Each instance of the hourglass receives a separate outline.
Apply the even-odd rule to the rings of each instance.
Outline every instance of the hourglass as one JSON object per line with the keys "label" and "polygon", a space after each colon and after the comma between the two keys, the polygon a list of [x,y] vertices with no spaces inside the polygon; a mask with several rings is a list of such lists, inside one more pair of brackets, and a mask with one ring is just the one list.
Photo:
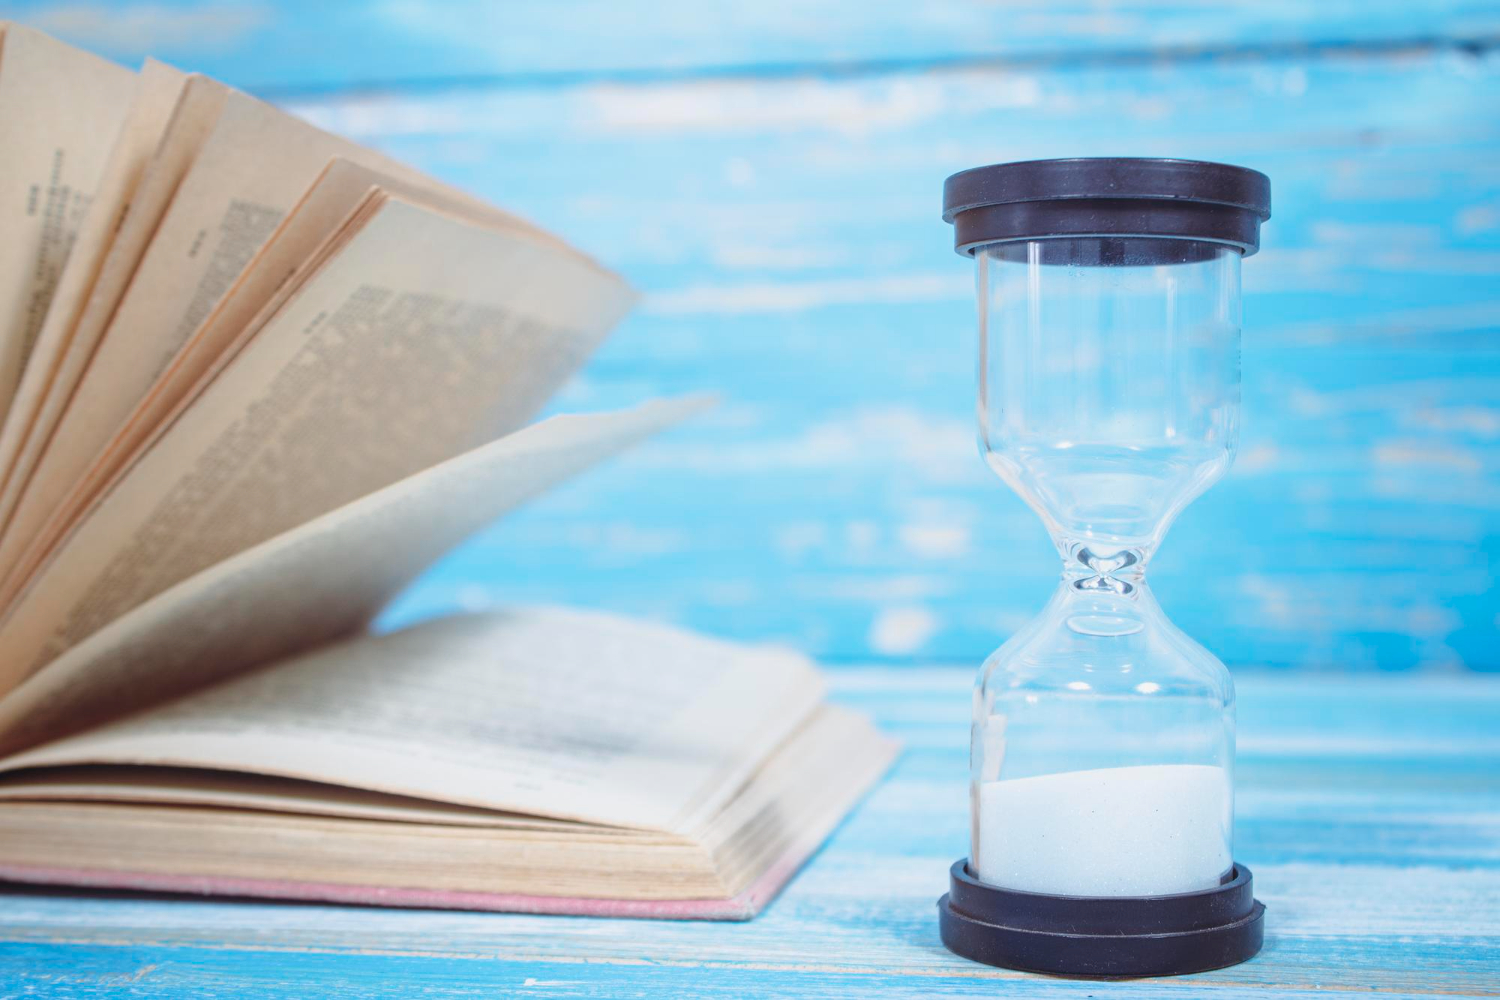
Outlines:
{"label": "hourglass", "polygon": [[1224,664],[1168,621],[1145,582],[1147,564],[1177,513],[1227,471],[1235,451],[1239,404],[1239,262],[1258,248],[1260,223],[1269,217],[1269,180],[1259,172],[1221,164],[1165,159],[1106,158],[1023,162],[976,168],[947,179],[944,218],[955,226],[956,248],[976,260],[979,309],[978,413],[981,447],[988,464],[1043,520],[1063,561],[1062,579],[1046,608],[985,661],[974,692],[971,753],[971,853],[951,870],[950,892],[939,903],[942,940],[960,955],[997,965],[1068,975],[1119,977],[1202,971],[1243,961],[1260,950],[1264,909],[1253,897],[1250,872],[1231,857],[1235,694]]}

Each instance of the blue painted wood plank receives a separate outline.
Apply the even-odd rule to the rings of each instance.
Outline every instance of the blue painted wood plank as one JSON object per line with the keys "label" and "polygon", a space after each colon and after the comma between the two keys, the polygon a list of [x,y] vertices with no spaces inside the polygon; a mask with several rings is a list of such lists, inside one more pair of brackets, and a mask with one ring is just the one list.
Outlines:
{"label": "blue painted wood plank", "polygon": [[[788,977],[771,970],[705,965],[689,978],[681,968],[648,963],[626,965],[581,963],[560,966],[539,962],[425,958],[409,955],[365,955],[358,958],[302,952],[248,955],[211,949],[26,946],[0,947],[0,980],[19,992],[58,998],[142,995],[167,998],[299,996],[381,998],[502,996],[511,997],[647,997],[718,998],[773,997],[802,998],[875,996],[923,1000],[936,996],[1071,998],[1108,994],[1142,998],[1201,995],[1236,1000],[1272,996],[1303,1000],[1338,992],[1337,986],[1266,990],[1269,983],[1227,984],[1209,979],[1204,982],[1093,984],[1037,979],[1019,983],[1013,974],[903,976],[879,970],[849,972],[809,969]],[[1427,990],[1380,990],[1380,996],[1396,1000],[1435,995]],[[1412,956],[1414,962],[1442,961],[1441,954],[1422,950]],[[1334,977],[1345,970],[1335,967],[1328,969]],[[1451,996],[1486,994],[1445,993]]]}
{"label": "blue painted wood plank", "polygon": [[[836,698],[871,713],[907,746],[896,769],[764,915],[745,925],[623,921],[173,899],[153,896],[13,890],[0,894],[0,993],[89,996],[129,988],[164,996],[285,994],[315,985],[327,995],[383,995],[393,989],[444,996],[501,989],[516,995],[931,995],[1084,996],[1101,988],[971,965],[946,953],[937,942],[934,904],[950,861],[966,851],[968,669],[848,669],[831,675]],[[1315,990],[1410,995],[1491,995],[1500,989],[1500,722],[1500,679],[1481,677],[1302,677],[1251,672],[1239,678],[1241,750],[1237,800],[1236,855],[1256,871],[1257,895],[1269,906],[1268,947],[1247,965],[1188,979],[1111,985],[1110,995],[1175,996],[1198,989],[1215,996],[1298,995]]]}
{"label": "blue painted wood plank", "polygon": [[612,405],[655,393],[711,388],[726,398],[721,412],[554,496],[456,554],[391,612],[393,623],[458,605],[518,599],[583,603],[665,618],[730,636],[790,642],[833,661],[920,656],[977,661],[1043,604],[1054,582],[1055,558],[1036,518],[986,474],[971,443],[973,315],[969,275],[936,211],[942,176],[972,163],[1036,156],[1132,152],[1225,159],[1268,171],[1277,203],[1262,254],[1246,262],[1244,436],[1238,467],[1180,519],[1153,565],[1152,581],[1173,620],[1230,662],[1381,670],[1448,665],[1500,670],[1494,569],[1500,521],[1500,58],[1444,56],[912,74],[869,80],[768,80],[644,86],[474,90],[296,102],[291,107],[532,215],[625,270],[647,293],[643,304],[560,403],[563,408]]}
{"label": "blue painted wood plank", "polygon": [[1311,4],[1288,0],[1208,5],[1178,0],[1080,0],[1000,5],[969,0],[939,0],[918,4],[889,0],[836,0],[714,3],[666,0],[644,6],[593,0],[496,4],[487,0],[349,0],[311,4],[288,0],[115,0],[22,0],[0,4],[0,16],[22,20],[132,65],[151,54],[249,89],[280,93],[365,86],[420,85],[459,80],[663,79],[714,73],[873,72],[998,59],[1041,63],[1168,51],[1189,55],[1207,51],[1238,52],[1322,43],[1468,42],[1500,35],[1500,10],[1485,0],[1437,0],[1421,4],[1343,0]]}

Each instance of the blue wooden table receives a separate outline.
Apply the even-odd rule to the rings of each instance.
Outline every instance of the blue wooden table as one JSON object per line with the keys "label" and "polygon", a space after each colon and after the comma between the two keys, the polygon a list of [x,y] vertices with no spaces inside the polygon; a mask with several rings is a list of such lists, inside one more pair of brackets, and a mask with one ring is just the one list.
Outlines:
{"label": "blue wooden table", "polygon": [[837,698],[869,711],[906,744],[895,770],[760,918],[741,925],[371,909],[23,890],[0,893],[0,997],[132,995],[175,997],[594,996],[650,997],[981,996],[1301,996],[1315,991],[1407,996],[1500,994],[1500,680],[1472,677],[1304,677],[1245,672],[1241,677],[1236,856],[1255,870],[1257,895],[1268,906],[1266,946],[1259,957],[1239,967],[1192,977],[1107,984],[1062,981],[973,965],[944,952],[937,936],[935,900],[945,886],[946,868],[967,850],[967,727],[970,669],[849,667],[832,673]]}

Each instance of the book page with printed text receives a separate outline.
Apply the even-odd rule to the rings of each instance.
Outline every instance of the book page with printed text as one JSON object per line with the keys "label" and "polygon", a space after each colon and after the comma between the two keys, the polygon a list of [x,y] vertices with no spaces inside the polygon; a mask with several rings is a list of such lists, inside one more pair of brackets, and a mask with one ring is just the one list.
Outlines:
{"label": "book page with printed text", "polygon": [[284,776],[498,810],[671,832],[693,811],[716,812],[756,766],[819,705],[824,687],[811,663],[790,652],[728,644],[667,627],[581,611],[526,609],[432,621],[399,632],[340,643],[234,678],[180,700],[15,756],[4,767],[118,762],[212,768]]}
{"label": "book page with printed text", "polygon": [[[32,363],[28,365],[15,405],[0,432],[0,467],[5,475],[0,492],[0,531],[6,523],[42,451],[69,402],[177,187],[219,111],[228,88],[199,76],[180,78],[171,71],[152,73],[148,69],[128,124],[112,154],[107,168],[110,202],[100,202],[100,213],[90,213],[90,247],[80,246],[75,268],[62,279],[73,289],[59,310],[50,311]],[[112,204],[123,210],[123,217],[110,210]]]}
{"label": "book page with printed text", "polygon": [[223,88],[218,113],[175,191],[71,396],[80,405],[67,404],[44,440],[40,431],[28,442],[30,471],[13,478],[0,493],[0,567],[14,559],[50,511],[87,472],[89,464],[104,448],[282,220],[336,155],[424,187],[436,186],[413,169],[327,133],[238,91]]}
{"label": "book page with printed text", "polygon": [[14,573],[25,574],[45,557],[103,488],[134,462],[169,422],[254,335],[277,306],[301,284],[301,276],[311,272],[324,257],[320,248],[339,232],[374,189],[398,194],[409,201],[469,218],[488,226],[529,234],[535,230],[506,212],[471,204],[466,197],[434,186],[412,184],[337,157],[287,216],[141,402],[63,500],[51,503],[39,527],[22,512],[18,514],[26,544],[0,574],[0,584]]}
{"label": "book page with printed text", "polygon": [[0,701],[0,750],[18,749],[104,721],[362,629],[392,597],[440,555],[482,527],[559,482],[622,451],[647,436],[704,409],[707,399],[690,398],[646,404],[628,411],[550,418],[421,472],[247,550],[184,581],[126,613],[45,666]]}
{"label": "book page with printed text", "polygon": [[187,76],[164,64],[148,59],[136,80],[134,96],[66,262],[39,333],[28,357],[10,407],[0,421],[0,494],[8,479],[13,463],[55,380],[72,359],[72,369],[80,370],[85,358],[70,349],[74,335],[146,168],[163,136],[187,81]]}
{"label": "book page with printed text", "polygon": [[109,621],[181,579],[315,516],[525,423],[627,310],[633,295],[623,282],[570,255],[519,235],[488,230],[392,198],[384,200],[106,495],[19,590],[0,626],[0,642],[10,655],[0,669],[0,689],[12,685]]}
{"label": "book page with printed text", "polygon": [[0,21],[0,409],[0,413],[8,411],[31,349],[39,335],[61,275],[95,193],[133,94],[133,72],[19,25]]}

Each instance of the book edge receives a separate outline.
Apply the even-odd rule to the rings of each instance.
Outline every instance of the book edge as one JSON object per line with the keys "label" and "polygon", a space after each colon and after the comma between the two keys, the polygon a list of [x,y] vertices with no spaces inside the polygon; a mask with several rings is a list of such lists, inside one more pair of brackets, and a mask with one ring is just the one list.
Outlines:
{"label": "book edge", "polygon": [[[425,909],[466,910],[538,914],[675,919],[745,920],[755,915],[765,899],[790,877],[791,872],[778,873],[775,865],[756,883],[735,897],[724,899],[630,900],[370,886],[330,883],[31,866],[0,863],[0,880],[20,883],[96,889],[158,892],[191,895]],[[776,886],[762,885],[779,874]]]}
{"label": "book edge", "polygon": [[8,864],[0,861],[0,881],[91,889],[159,892],[210,897],[226,897],[404,908],[457,910],[646,919],[748,921],[760,913],[853,814],[894,764],[900,744],[887,737],[880,737],[884,754],[838,822],[828,830],[813,830],[796,840],[746,888],[729,898],[642,900],[542,896],[527,894],[439,890],[236,877],[204,876]]}

